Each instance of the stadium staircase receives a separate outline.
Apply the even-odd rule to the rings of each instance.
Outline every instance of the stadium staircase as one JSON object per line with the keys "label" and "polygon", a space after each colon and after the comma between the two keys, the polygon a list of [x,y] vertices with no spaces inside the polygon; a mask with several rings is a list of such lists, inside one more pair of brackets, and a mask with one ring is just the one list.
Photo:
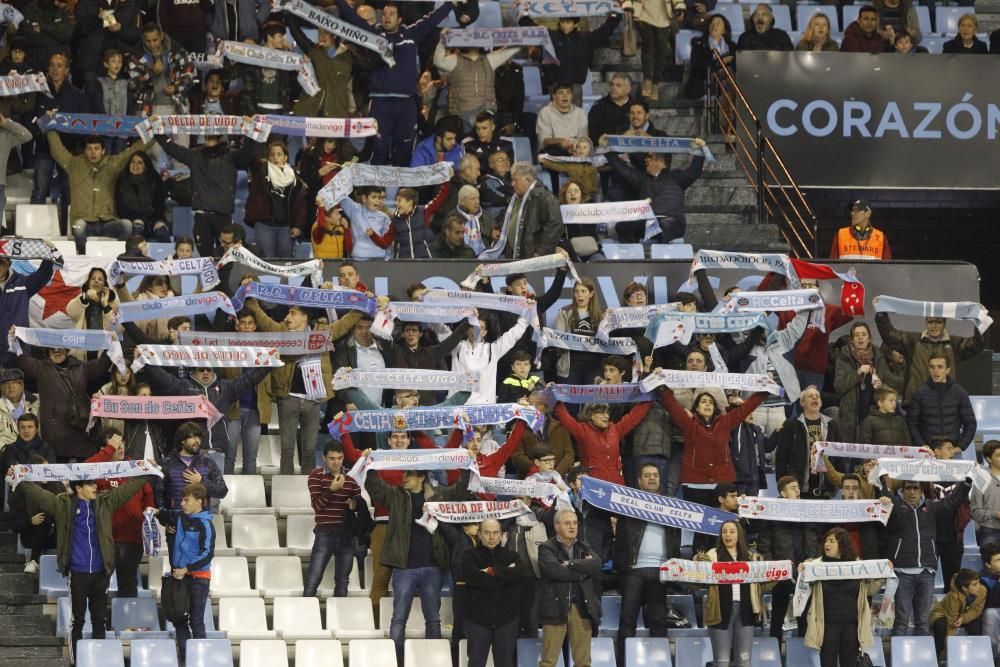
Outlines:
{"label": "stadium staircase", "polygon": [[56,636],[54,618],[44,613],[45,596],[39,595],[35,576],[23,573],[24,557],[16,548],[16,535],[11,532],[0,532],[0,664],[4,667],[66,667],[63,655],[64,639]]}
{"label": "stadium staircase", "polygon": [[[686,192],[687,229],[684,236],[685,242],[698,249],[727,250],[738,248],[747,252],[788,252],[788,248],[775,225],[755,225],[758,215],[754,189],[736,162],[735,156],[728,151],[721,134],[706,134],[708,125],[703,102],[688,100],[682,96],[683,66],[670,64],[666,81],[660,84],[658,101],[651,102],[651,121],[655,127],[671,136],[703,136],[717,159],[716,164],[707,164],[701,178]],[[593,92],[595,96],[606,96],[611,75],[617,71],[629,74],[638,88],[642,78],[639,56],[626,58],[616,49],[599,49],[595,56],[592,68]]]}

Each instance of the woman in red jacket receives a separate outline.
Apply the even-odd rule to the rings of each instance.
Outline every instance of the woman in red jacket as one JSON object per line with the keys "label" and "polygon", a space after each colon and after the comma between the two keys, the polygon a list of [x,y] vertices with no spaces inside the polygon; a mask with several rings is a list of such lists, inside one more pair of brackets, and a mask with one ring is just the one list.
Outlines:
{"label": "woman in red jacket", "polygon": [[764,392],[755,393],[739,406],[725,413],[708,392],[699,393],[692,402],[693,414],[689,413],[676,399],[670,388],[663,388],[661,399],[664,407],[669,413],[676,428],[680,428],[684,437],[680,482],[684,488],[683,495],[684,499],[711,507],[715,505],[715,486],[721,482],[736,482],[735,469],[730,455],[729,442],[731,432],[741,424],[752,411],[758,407],[768,394]]}

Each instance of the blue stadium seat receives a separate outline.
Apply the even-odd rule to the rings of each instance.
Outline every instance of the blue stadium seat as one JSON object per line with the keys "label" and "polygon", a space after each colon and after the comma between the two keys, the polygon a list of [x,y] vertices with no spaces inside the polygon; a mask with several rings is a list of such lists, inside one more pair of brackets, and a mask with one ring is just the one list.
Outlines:
{"label": "blue stadium seat", "polygon": [[591,667],[616,667],[616,662],[614,646],[614,640],[609,637],[592,638],[591,651]]}
{"label": "blue stadium seat", "polygon": [[892,667],[938,667],[938,662],[933,638],[925,636],[893,636],[891,640]]}
{"label": "blue stadium seat", "polygon": [[947,667],[989,667],[994,665],[993,653],[990,638],[983,636],[952,636],[947,638]]}
{"label": "blue stadium seat", "polygon": [[497,0],[487,0],[479,3],[480,13],[480,17],[470,25],[479,28],[498,28],[503,27],[500,4]]}
{"label": "blue stadium seat", "polygon": [[107,639],[103,640],[81,640],[77,645],[77,656],[76,663],[77,667],[124,667],[124,655],[121,641],[114,639]]}
{"label": "blue stadium seat", "polygon": [[644,247],[640,244],[623,244],[604,241],[601,244],[601,249],[605,256],[610,260],[641,260],[645,258],[645,254]]}
{"label": "blue stadium seat", "polygon": [[720,14],[726,18],[730,24],[732,31],[732,37],[735,42],[739,35],[746,30],[746,23],[744,19],[744,7],[740,4],[718,3],[713,13]]}
{"label": "blue stadium seat", "polygon": [[[57,600],[56,631],[57,636],[64,636],[68,637],[72,629],[72,612],[71,601],[69,597],[62,597]],[[85,622],[82,637],[88,639],[92,636],[92,626],[90,612],[88,608],[85,617]]]}
{"label": "blue stadium seat", "polygon": [[865,650],[871,659],[874,667],[887,667],[883,644],[880,637],[876,636],[875,640],[872,646]]}
{"label": "blue stadium seat", "polygon": [[798,30],[804,32],[808,24],[809,19],[815,14],[821,13],[826,15],[830,24],[830,33],[836,33],[841,32],[838,13],[836,5],[821,5],[799,2],[796,7],[797,24]]}
{"label": "blue stadium seat", "polygon": [[[539,662],[541,643],[541,639],[518,639],[517,646],[517,665],[537,665]],[[556,664],[559,667],[564,667],[565,664],[561,653]]]}
{"label": "blue stadium seat", "polygon": [[625,643],[626,663],[627,667],[672,667],[670,646],[668,638],[628,638]]}
{"label": "blue stadium seat", "polygon": [[690,61],[691,55],[691,41],[702,34],[701,31],[691,30],[679,30],[675,38],[675,64],[680,65],[686,64]]}
{"label": "blue stadium seat", "polygon": [[233,667],[233,652],[229,641],[225,639],[191,639],[187,641],[186,660],[185,667]]}
{"label": "blue stadium seat", "polygon": [[921,32],[925,36],[933,32],[929,7],[922,5],[916,5],[915,8],[917,14],[919,27]]}
{"label": "blue stadium seat", "polygon": [[706,637],[681,637],[676,640],[675,646],[676,648],[676,667],[703,667],[708,663],[713,662],[713,654],[710,640]]}
{"label": "blue stadium seat", "polygon": [[935,32],[938,34],[953,37],[957,34],[959,18],[966,13],[975,13],[971,7],[961,7],[943,6],[939,5],[935,7]]}
{"label": "blue stadium seat", "polygon": [[161,629],[156,601],[150,597],[139,597],[135,598],[114,598],[111,602],[111,615],[112,627],[119,638],[126,640],[168,638],[169,634]]}
{"label": "blue stadium seat", "polygon": [[650,259],[671,259],[692,260],[694,256],[692,244],[681,244],[671,243],[665,244],[659,243],[650,245]]}
{"label": "blue stadium seat", "polygon": [[782,667],[780,647],[777,638],[771,637],[760,637],[754,639],[752,644],[751,661],[751,667]]}
{"label": "blue stadium seat", "polygon": [[178,667],[178,662],[175,642],[170,639],[136,639],[131,642],[131,650],[130,663],[131,667]]}
{"label": "blue stadium seat", "polygon": [[602,612],[599,633],[602,636],[612,637],[616,635],[619,627],[622,601],[621,597],[617,595],[603,595],[601,598]]}
{"label": "blue stadium seat", "polygon": [[707,629],[699,627],[697,620],[695,609],[694,597],[688,593],[683,595],[668,595],[667,600],[669,606],[689,620],[690,624],[690,628],[675,629],[668,629],[668,636],[673,639],[681,637],[707,637],[708,633]]}
{"label": "blue stadium seat", "polygon": [[172,234],[174,238],[181,236],[193,237],[193,212],[190,207],[182,206],[175,206],[171,209],[172,213],[171,226],[172,224]]}
{"label": "blue stadium seat", "polygon": [[39,573],[39,594],[44,595],[51,601],[69,594],[68,587],[68,578],[64,577],[58,570],[56,555],[42,555],[39,564],[40,568]]}
{"label": "blue stadium seat", "polygon": [[789,32],[793,30],[790,7],[788,5],[778,4],[772,4],[770,7],[774,16],[775,27]]}
{"label": "blue stadium seat", "polygon": [[511,143],[513,147],[514,157],[514,161],[534,162],[529,137],[515,136],[508,139]]}
{"label": "blue stadium seat", "polygon": [[789,666],[804,667],[820,667],[819,651],[814,649],[807,648],[804,643],[804,638],[800,637],[790,637],[786,639],[786,661]]}
{"label": "blue stadium seat", "polygon": [[846,4],[842,6],[842,17],[841,32],[846,31],[849,25],[856,20],[860,12],[861,6],[857,5],[848,5]]}
{"label": "blue stadium seat", "polygon": [[147,242],[147,253],[150,258],[156,260],[162,260],[167,259],[174,253],[174,243]]}
{"label": "blue stadium seat", "polygon": [[980,572],[983,567],[982,559],[979,553],[968,553],[963,554],[963,555],[960,567],[970,569],[976,572]]}
{"label": "blue stadium seat", "polygon": [[1000,434],[1000,396],[970,396],[977,421],[977,434],[981,436],[984,441],[991,439]]}

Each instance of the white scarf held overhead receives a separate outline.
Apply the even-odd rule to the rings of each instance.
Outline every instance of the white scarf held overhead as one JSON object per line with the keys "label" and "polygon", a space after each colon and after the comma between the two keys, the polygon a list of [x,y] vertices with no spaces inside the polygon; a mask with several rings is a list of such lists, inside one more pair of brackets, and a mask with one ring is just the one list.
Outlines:
{"label": "white scarf held overhead", "polygon": [[285,277],[294,276],[312,276],[313,283],[317,286],[322,283],[322,274],[323,260],[315,259],[295,264],[281,265],[272,264],[256,256],[243,246],[237,246],[229,248],[219,261],[216,267],[220,268],[228,263],[235,262],[248,266],[261,273]]}
{"label": "white scarf held overhead", "polygon": [[147,365],[166,367],[240,367],[244,368],[259,367],[280,367],[284,365],[276,349],[242,346],[238,347],[194,345],[156,345],[142,344],[136,347],[137,355],[132,364],[132,372],[137,372]]}
{"label": "white scarf held overhead", "polygon": [[461,286],[470,289],[475,289],[480,277],[509,276],[509,275],[539,271],[548,271],[565,266],[575,282],[579,282],[580,278],[571,260],[567,257],[558,253],[510,262],[482,264],[472,273],[460,283]]}
{"label": "white scarf held overhead", "polygon": [[812,471],[818,473],[828,471],[821,456],[855,458],[868,460],[893,457],[908,459],[924,459],[933,458],[933,452],[927,447],[918,447],[906,445],[878,445],[858,443],[847,443],[823,441],[814,442],[812,461]]}
{"label": "white scarf held overhead", "polygon": [[313,66],[307,57],[301,54],[233,41],[221,41],[220,46],[222,55],[232,61],[247,65],[297,72],[298,80],[303,90],[308,96],[312,96],[320,92]]}
{"label": "white scarf held overhead", "polygon": [[919,460],[896,458],[879,459],[878,464],[869,473],[869,483],[881,488],[881,476],[888,475],[891,479],[911,481],[934,481],[961,482],[967,477],[972,477],[974,487],[983,493],[989,487],[992,477],[989,472],[975,461],[926,459]]}
{"label": "white scarf held overhead", "polygon": [[432,534],[436,531],[439,521],[450,523],[478,523],[488,519],[504,520],[517,517],[519,525],[533,525],[537,522],[532,511],[519,499],[507,501],[466,501],[444,502],[424,502],[423,507],[424,514],[414,522],[423,526]]}
{"label": "white scarf held overhead", "polygon": [[780,397],[783,393],[781,387],[767,376],[758,374],[716,373],[660,369],[640,381],[644,391],[650,392],[662,385],[671,388],[697,388],[709,386],[742,391],[757,392],[763,391]]}
{"label": "white scarf held overhead", "polygon": [[892,511],[893,505],[891,499],[884,497],[871,500],[830,500],[819,502],[812,500],[753,497],[740,497],[739,502],[739,516],[750,519],[774,521],[830,523],[853,523],[871,521],[877,521],[886,525]]}
{"label": "white scarf held overhead", "polygon": [[347,475],[363,487],[368,471],[375,470],[470,470],[469,490],[476,492],[482,491],[478,466],[475,459],[464,449],[443,449],[441,450],[374,450],[366,457],[358,459]]}
{"label": "white scarf held overhead", "polygon": [[479,390],[479,375],[474,373],[400,368],[367,371],[342,367],[335,371],[332,382],[334,391],[354,387],[400,389],[465,391],[474,392]]}

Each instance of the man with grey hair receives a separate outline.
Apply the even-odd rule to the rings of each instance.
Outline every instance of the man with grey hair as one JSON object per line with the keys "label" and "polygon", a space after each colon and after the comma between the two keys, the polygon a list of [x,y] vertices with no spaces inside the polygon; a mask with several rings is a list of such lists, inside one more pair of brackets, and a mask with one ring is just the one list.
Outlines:
{"label": "man with grey hair", "polygon": [[561,654],[563,642],[568,636],[573,665],[590,665],[592,628],[600,624],[601,616],[600,587],[598,580],[602,566],[601,558],[590,546],[578,539],[578,516],[573,510],[560,510],[554,515],[555,536],[538,546],[538,560],[541,578],[538,594],[538,614],[542,629],[542,644],[539,667],[554,667]]}
{"label": "man with grey hair", "polygon": [[478,254],[493,244],[492,233],[494,222],[493,216],[480,206],[480,191],[472,185],[463,185],[458,191],[458,206],[455,212],[465,220],[465,243]]}
{"label": "man with grey hair", "polygon": [[741,51],[749,50],[791,51],[795,49],[787,32],[774,26],[775,21],[772,10],[768,4],[757,4],[750,18],[750,29],[742,33],[739,39],[737,48]]}
{"label": "man with grey hair", "polygon": [[507,207],[498,243],[483,256],[489,258],[525,259],[554,253],[558,242],[564,237],[564,227],[558,199],[539,182],[534,166],[528,162],[517,162],[511,167],[512,183],[515,194]]}
{"label": "man with grey hair", "polygon": [[[774,458],[776,479],[788,475],[794,476],[799,483],[802,497],[820,499],[831,496],[833,489],[828,486],[824,474],[811,472],[812,445],[819,441],[838,441],[840,437],[838,422],[821,413],[822,401],[819,389],[813,384],[802,390],[799,399],[801,414],[786,420],[782,426],[779,433],[775,434],[777,441]],[[754,421],[758,423],[758,415],[754,414]]]}
{"label": "man with grey hair", "polygon": [[615,135],[622,134],[629,129],[629,110],[632,100],[632,81],[628,75],[621,73],[616,73],[612,76],[609,86],[608,94],[594,103],[588,114],[588,132],[593,144],[597,145],[601,136],[609,134]]}
{"label": "man with grey hair", "polygon": [[514,665],[516,661],[516,645],[518,636],[520,592],[522,582],[533,574],[529,564],[514,551],[500,544],[502,532],[500,523],[494,519],[485,519],[480,524],[478,534],[479,545],[463,553],[462,564],[467,602],[465,613],[465,632],[468,642],[468,667],[485,667],[491,648],[493,653],[493,663],[497,665]]}

